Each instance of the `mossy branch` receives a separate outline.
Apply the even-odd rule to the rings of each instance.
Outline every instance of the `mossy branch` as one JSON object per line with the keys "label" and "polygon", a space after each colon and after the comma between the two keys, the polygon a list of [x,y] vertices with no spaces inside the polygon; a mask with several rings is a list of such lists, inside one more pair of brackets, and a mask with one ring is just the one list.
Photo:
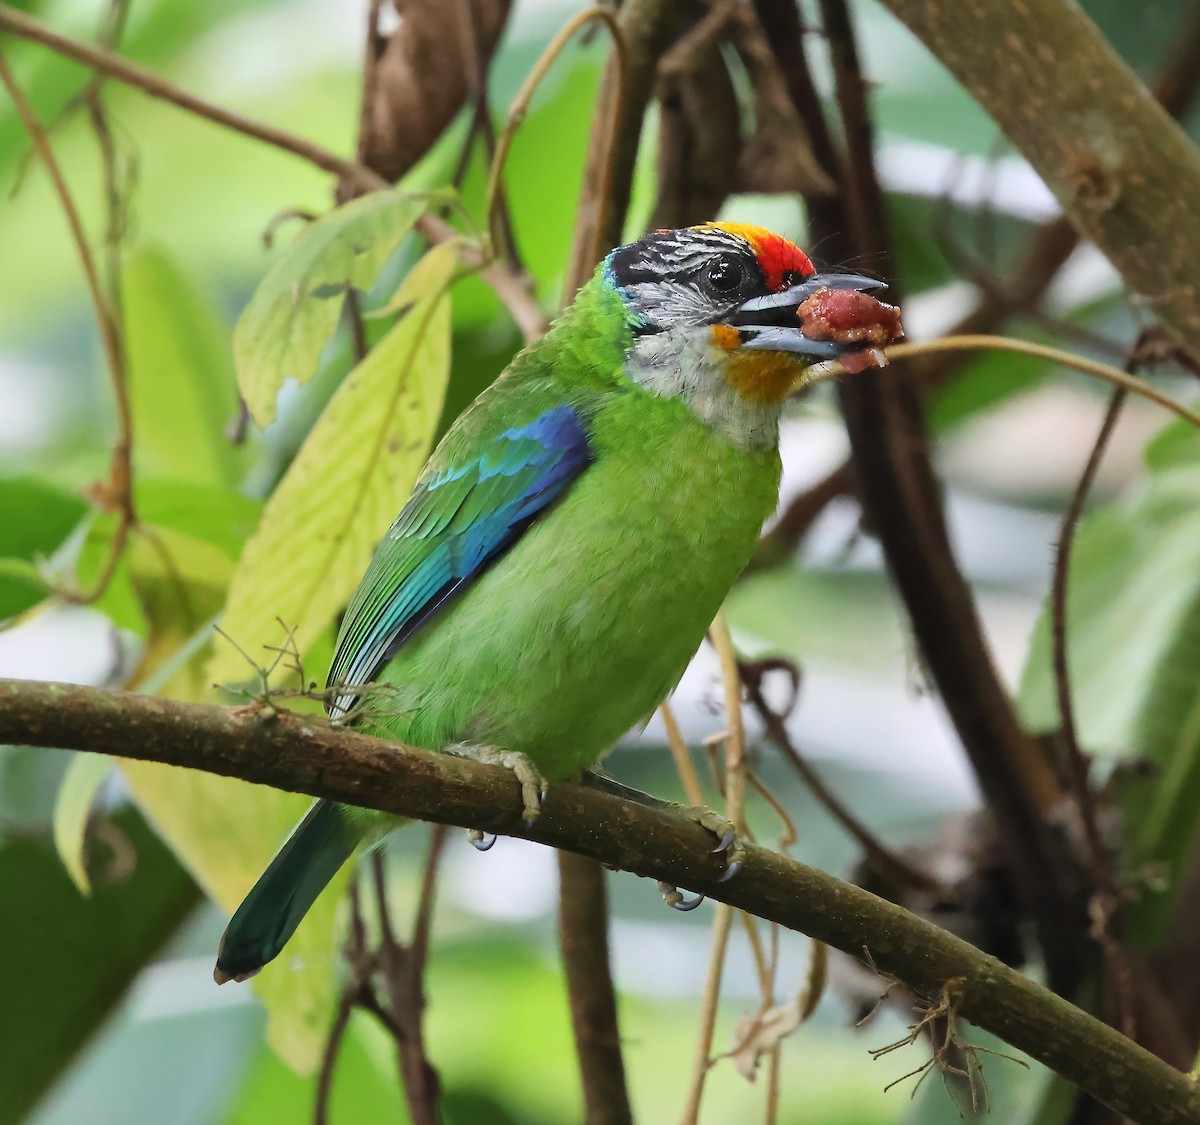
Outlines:
{"label": "mossy branch", "polygon": [[723,859],[712,854],[712,838],[692,820],[674,811],[647,807],[567,782],[552,786],[535,826],[523,829],[517,788],[507,771],[455,757],[399,746],[257,703],[235,708],[193,704],[77,686],[0,679],[0,743],[94,751],[202,770],[423,819],[524,837],[699,892],[825,942],[896,977],[917,996],[938,997],[948,981],[962,978],[958,1014],[1039,1060],[1133,1121],[1167,1125],[1200,1122],[1200,1090],[1189,1078],[1106,1025],[965,942],[898,907],[820,871],[748,843],[742,872],[723,884]]}
{"label": "mossy branch", "polygon": [[1200,195],[1200,152],[1078,6],[1065,0],[997,4],[991,0],[884,0],[884,5],[908,26],[991,116],[1055,194],[1071,222],[1107,256],[1127,284],[1195,357],[1200,354],[1200,211],[1193,203]]}

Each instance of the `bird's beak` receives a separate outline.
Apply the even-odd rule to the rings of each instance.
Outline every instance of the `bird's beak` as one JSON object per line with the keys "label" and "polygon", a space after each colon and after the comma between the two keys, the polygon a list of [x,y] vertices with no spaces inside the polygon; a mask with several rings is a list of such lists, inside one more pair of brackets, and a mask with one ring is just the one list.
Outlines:
{"label": "bird's beak", "polygon": [[830,273],[814,275],[801,283],[779,292],[750,299],[722,318],[723,322],[739,329],[742,337],[740,348],[787,352],[808,356],[820,360],[833,359],[847,352],[861,350],[862,343],[846,344],[831,340],[811,340],[803,333],[796,309],[820,289],[858,291],[887,288],[883,282],[863,275]]}

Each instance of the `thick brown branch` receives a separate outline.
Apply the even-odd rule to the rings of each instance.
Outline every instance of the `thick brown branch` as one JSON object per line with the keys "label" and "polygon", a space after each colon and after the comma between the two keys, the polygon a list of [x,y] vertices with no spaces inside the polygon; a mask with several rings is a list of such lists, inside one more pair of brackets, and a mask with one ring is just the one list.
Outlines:
{"label": "thick brown branch", "polygon": [[824,873],[763,848],[747,844],[743,871],[722,883],[723,863],[712,854],[712,837],[684,814],[634,804],[609,794],[564,783],[551,787],[536,825],[523,829],[521,802],[511,773],[461,758],[398,746],[257,704],[231,709],[68,685],[0,680],[0,742],[88,750],[190,767],[413,817],[518,835],[699,892],[811,936],[859,958],[867,956],[916,994],[935,998],[952,977],[964,979],[958,1013],[1049,1066],[1135,1121],[1165,1125],[1200,1121],[1200,1090],[1185,1076],[1107,1026],[970,945],[898,907]]}
{"label": "thick brown branch", "polygon": [[1200,155],[1185,133],[1156,102],[1079,7],[1064,0],[999,4],[986,0],[884,0],[887,7],[910,27],[990,114],[1051,188],[1074,224],[1104,252],[1132,290],[1143,295],[1152,310],[1193,355],[1200,356],[1200,214],[1192,202],[1200,196]]}
{"label": "thick brown branch", "polygon": [[604,868],[595,860],[562,850],[558,857],[560,876],[559,933],[584,1096],[586,1125],[632,1125],[633,1118],[628,1096],[610,964],[607,895]]}
{"label": "thick brown branch", "polygon": [[[968,585],[954,560],[943,516],[939,483],[932,467],[917,381],[900,366],[885,377],[871,371],[840,386],[839,395],[851,442],[854,469],[866,516],[880,540],[924,658],[1010,850],[1011,861],[1039,930],[1051,982],[1069,990],[1078,965],[1073,937],[1083,909],[1071,856],[1049,824],[1063,797],[1046,755],[1021,729],[991,657]],[[832,250],[842,258],[883,253],[886,272],[888,238],[880,188],[874,171],[872,131],[855,39],[844,0],[821,0],[821,12],[830,46],[847,147],[845,196],[854,205],[824,216]]]}

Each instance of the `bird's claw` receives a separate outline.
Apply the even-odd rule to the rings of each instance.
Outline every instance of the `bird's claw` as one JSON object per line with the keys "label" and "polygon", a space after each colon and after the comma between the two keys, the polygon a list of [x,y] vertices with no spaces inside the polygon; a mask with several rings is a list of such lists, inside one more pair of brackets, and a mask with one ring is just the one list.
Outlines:
{"label": "bird's claw", "polygon": [[457,743],[448,748],[449,752],[486,764],[502,766],[514,774],[521,787],[523,805],[522,822],[527,829],[532,826],[540,814],[542,802],[548,791],[548,783],[531,759],[521,752],[505,750],[496,746],[471,743]]}
{"label": "bird's claw", "polygon": [[705,896],[697,893],[690,900],[674,886],[660,880],[657,885],[665,904],[672,909],[681,912],[689,912],[695,909],[704,902]]}
{"label": "bird's claw", "polygon": [[497,838],[496,834],[484,832],[478,829],[470,829],[467,834],[468,842],[477,850],[481,852],[485,852],[491,849],[495,843]]}
{"label": "bird's claw", "polygon": [[717,844],[712,850],[713,854],[723,854],[726,858],[726,867],[718,881],[724,882],[734,878],[743,867],[745,850],[734,823],[728,818],[707,807],[685,807],[681,809],[683,814],[717,837]]}
{"label": "bird's claw", "polygon": [[[732,821],[707,807],[683,807],[679,811],[715,836],[718,841],[711,853],[726,856],[725,869],[716,881],[722,883],[734,878],[743,868],[745,850]],[[697,908],[704,900],[704,895],[696,894],[689,898],[682,893],[673,885],[659,881],[658,887],[666,905],[679,912],[688,912]]]}

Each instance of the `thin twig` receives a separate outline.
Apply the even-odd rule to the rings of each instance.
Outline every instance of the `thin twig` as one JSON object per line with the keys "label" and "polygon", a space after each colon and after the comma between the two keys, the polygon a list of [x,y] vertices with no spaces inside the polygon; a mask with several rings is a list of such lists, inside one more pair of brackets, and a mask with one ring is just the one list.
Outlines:
{"label": "thin twig", "polygon": [[751,674],[752,668],[739,664],[741,681],[751,704],[762,720],[768,736],[799,775],[813,795],[829,814],[863,849],[871,865],[876,871],[901,885],[922,890],[931,890],[937,887],[936,881],[910,864],[880,842],[877,838],[828,787],[820,776],[799,752],[792,741],[783,718],[767,702],[759,679]]}
{"label": "thin twig", "polygon": [[1100,834],[1090,790],[1088,762],[1079,742],[1068,665],[1067,634],[1067,586],[1076,530],[1102,459],[1115,428],[1128,393],[1122,386],[1113,390],[1100,428],[1080,478],[1071,496],[1063,516],[1054,562],[1050,597],[1052,626],[1052,659],[1061,738],[1067,751],[1072,786],[1084,829],[1086,841],[1098,874],[1109,867],[1106,850]]}
{"label": "thin twig", "polygon": [[[932,341],[892,345],[883,351],[889,360],[943,351],[996,350],[1042,358],[1079,371],[1119,387],[1159,405],[1195,427],[1200,428],[1200,413],[1180,403],[1142,379],[1112,366],[1050,346],[1008,337],[979,335],[940,338]],[[823,368],[811,370],[803,379],[801,385],[805,389],[819,383],[844,376],[845,372],[835,363]]]}
{"label": "thin twig", "polygon": [[704,804],[703,788],[669,701],[664,700],[659,709],[666,731],[668,744],[688,801],[694,806],[700,806]]}
{"label": "thin twig", "polygon": [[1089,493],[1129,392],[1119,386],[1112,392],[1102,424],[1080,478],[1064,513],[1055,558],[1051,586],[1052,660],[1062,743],[1066,752],[1071,789],[1083,829],[1095,887],[1090,909],[1093,935],[1101,949],[1108,981],[1113,1023],[1131,1038],[1136,1034],[1135,1013],[1137,1008],[1129,962],[1116,931],[1121,907],[1121,898],[1110,854],[1102,839],[1090,784],[1088,760],[1079,742],[1069,676],[1067,638],[1067,586],[1075,534]]}
{"label": "thin twig", "polygon": [[619,71],[624,68],[625,49],[623,37],[612,10],[604,5],[594,5],[576,14],[563,26],[545,49],[523,82],[510,107],[505,125],[500,134],[489,172],[485,209],[489,236],[494,240],[496,210],[502,190],[502,178],[505,164],[516,133],[524,119],[536,90],[562,52],[581,27],[593,22],[603,23],[610,32],[619,62]]}
{"label": "thin twig", "polygon": [[369,345],[359,292],[353,285],[347,284],[345,290],[345,309],[351,330],[352,350],[355,364],[361,363],[366,357],[369,351]]}
{"label": "thin twig", "polygon": [[337,1061],[355,1004],[352,992],[347,988],[339,1002],[335,1018],[324,1047],[317,1083],[314,1106],[313,1125],[328,1125],[331,1092]]}
{"label": "thin twig", "polygon": [[712,942],[707,972],[701,1000],[700,1027],[685,1106],[681,1116],[681,1125],[694,1125],[698,1122],[705,1081],[711,1064],[710,1059],[725,958],[735,909],[724,903],[718,903],[714,911]]}
{"label": "thin twig", "polygon": [[[189,93],[157,75],[109,51],[70,38],[5,4],[0,3],[0,29],[39,43],[145,93],[246,136],[295,155],[367,192],[385,189],[392,185],[377,173],[355,161],[343,158],[315,143],[281,129],[268,126]],[[465,266],[477,271],[507,308],[527,341],[538,339],[546,330],[546,320],[524,281],[500,262],[491,261],[478,247],[466,249],[462,259]],[[439,243],[461,236],[444,220],[427,210],[417,219],[416,228],[428,240]]]}
{"label": "thin twig", "polygon": [[[354,1007],[364,1006],[362,994],[370,991],[366,979],[366,933],[361,908],[361,901],[357,881],[352,877],[348,890],[350,922],[346,939],[345,955],[350,968],[350,977],[343,986],[334,1020],[323,1050],[314,1103],[313,1125],[327,1125],[332,1085],[337,1061]],[[385,1014],[380,1008],[377,1012],[382,1018]]]}
{"label": "thin twig", "polygon": [[[396,938],[390,917],[385,864],[382,853],[376,852],[369,858],[379,915],[380,939],[377,964],[386,988],[390,1015],[396,1029],[394,1037],[399,1058],[405,1097],[413,1125],[440,1125],[440,1082],[424,1048],[422,1023],[424,1002],[420,979],[413,972],[410,951]],[[431,847],[431,862],[427,864],[427,873],[436,863],[437,847]]]}
{"label": "thin twig", "polygon": [[[727,623],[723,615],[719,613],[710,630],[710,636],[720,662],[726,715],[725,751],[727,816],[737,832],[744,833],[745,826],[746,754],[745,732],[741,703],[741,686],[736,655]],[[694,1125],[698,1121],[706,1078],[711,1065],[712,1046],[720,995],[721,985],[734,911],[723,903],[715,909],[709,963],[701,1002],[700,1028],[686,1102],[681,1119],[682,1125]]]}
{"label": "thin twig", "polygon": [[609,946],[609,911],[604,869],[599,862],[561,850],[557,855],[560,878],[559,933],[575,1043],[583,1092],[586,1125],[631,1125],[633,1118],[627,1088]]}
{"label": "thin twig", "polygon": [[[477,133],[483,144],[484,153],[489,169],[496,157],[497,137],[490,109],[488,85],[490,60],[484,48],[476,18],[477,11],[474,0],[457,0],[456,11],[463,53],[468,63],[468,97],[474,108],[466,142],[452,182],[458,187],[467,170],[474,139]],[[499,234],[498,245],[499,256],[520,276],[527,275],[517,247],[514,225],[506,191],[501,183],[498,189],[495,204],[496,226]]]}
{"label": "thin twig", "polygon": [[723,614],[718,614],[710,630],[711,639],[720,663],[727,728],[725,744],[727,815],[739,832],[745,831],[746,743],[742,701],[743,688],[738,658],[734,648],[728,624]]}
{"label": "thin twig", "polygon": [[429,842],[409,951],[410,971],[416,987],[423,993],[423,978],[428,955],[434,910],[436,902],[437,876],[446,843],[449,836],[449,829],[444,825],[432,825],[430,833]]}
{"label": "thin twig", "polygon": [[117,512],[118,524],[96,581],[89,591],[65,589],[58,592],[62,599],[85,605],[102,595],[114,575],[137,519],[132,492],[132,456],[133,434],[132,411],[127,382],[123,349],[115,313],[108,300],[79,214],[45,132],[32,106],[17,83],[2,52],[0,52],[0,81],[7,90],[46,170],[66,218],[84,273],[114,394],[118,432],[112,451],[108,479],[99,491],[102,505]]}

